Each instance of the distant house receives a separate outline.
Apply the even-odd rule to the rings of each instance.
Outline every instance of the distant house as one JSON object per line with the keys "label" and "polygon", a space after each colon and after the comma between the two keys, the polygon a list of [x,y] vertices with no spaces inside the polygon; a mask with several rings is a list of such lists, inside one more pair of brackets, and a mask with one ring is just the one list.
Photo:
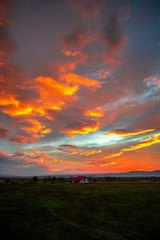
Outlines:
{"label": "distant house", "polygon": [[87,177],[83,176],[80,176],[76,177],[72,179],[72,183],[89,183],[89,181]]}

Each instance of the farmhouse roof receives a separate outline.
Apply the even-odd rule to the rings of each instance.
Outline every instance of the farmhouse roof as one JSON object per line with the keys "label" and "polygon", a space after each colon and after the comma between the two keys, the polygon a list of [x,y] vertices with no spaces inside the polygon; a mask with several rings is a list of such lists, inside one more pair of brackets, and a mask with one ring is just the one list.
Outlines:
{"label": "farmhouse roof", "polygon": [[73,181],[79,181],[83,179],[84,178],[86,177],[84,176],[77,176],[79,177],[75,177],[74,176]]}

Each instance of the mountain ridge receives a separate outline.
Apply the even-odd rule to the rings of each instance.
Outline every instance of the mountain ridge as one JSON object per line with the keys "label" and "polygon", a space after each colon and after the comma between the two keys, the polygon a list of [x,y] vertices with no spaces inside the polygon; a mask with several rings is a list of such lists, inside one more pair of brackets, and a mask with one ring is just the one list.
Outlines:
{"label": "mountain ridge", "polygon": [[43,177],[50,177],[54,176],[61,177],[71,177],[78,176],[82,175],[88,177],[160,177],[160,170],[155,170],[151,171],[131,171],[127,172],[111,173],[85,173],[79,174],[81,173],[65,174],[61,173],[57,174],[39,175],[26,175],[24,176],[20,175],[4,174],[0,174],[0,176],[1,178],[6,177],[10,178],[15,177],[22,178],[26,177],[30,177],[37,176],[42,178]]}

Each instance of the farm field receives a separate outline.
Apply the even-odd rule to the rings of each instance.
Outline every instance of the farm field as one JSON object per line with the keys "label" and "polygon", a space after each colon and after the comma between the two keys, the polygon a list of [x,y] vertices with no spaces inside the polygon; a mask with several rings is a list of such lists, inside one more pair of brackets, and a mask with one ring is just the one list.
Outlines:
{"label": "farm field", "polygon": [[3,240],[9,239],[24,240],[92,240],[141,240],[158,240],[160,235],[160,184],[69,184],[36,184],[23,184],[19,185],[5,184],[0,184],[0,227],[3,234]]}

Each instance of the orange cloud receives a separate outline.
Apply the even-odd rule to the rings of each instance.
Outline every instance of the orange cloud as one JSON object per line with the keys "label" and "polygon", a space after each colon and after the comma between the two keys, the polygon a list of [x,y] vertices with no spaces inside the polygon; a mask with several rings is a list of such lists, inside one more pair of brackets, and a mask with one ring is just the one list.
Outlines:
{"label": "orange cloud", "polygon": [[[58,82],[55,80],[51,78],[47,77],[41,77],[41,76],[37,78],[36,77],[35,82],[37,82],[41,84],[41,85],[37,85],[37,86],[39,89],[40,94],[45,97],[46,95],[48,96],[52,96],[52,98],[54,93],[54,97],[56,97],[60,95],[73,95],[77,90],[78,89],[77,86],[68,86]],[[44,87],[44,89],[41,87],[42,86]]]}
{"label": "orange cloud", "polygon": [[0,94],[0,106],[6,107],[7,106],[14,105],[18,107],[20,103],[18,100],[16,100],[14,96],[10,94],[3,91],[1,91]]}
{"label": "orange cloud", "polygon": [[99,166],[102,167],[110,165],[114,165],[118,163],[114,162],[108,162],[110,163],[102,164]]}
{"label": "orange cloud", "polygon": [[[83,64],[86,60],[87,57],[85,53],[82,53],[78,51],[72,51],[72,52],[69,50],[68,49],[65,53],[65,50],[62,50],[66,56],[71,56],[75,58],[71,61],[68,61],[64,63],[59,64],[57,67],[59,71],[60,74],[65,74],[69,72],[69,73],[74,70],[75,70],[76,66],[79,64]],[[64,80],[63,76],[60,77],[62,77],[62,81]]]}
{"label": "orange cloud", "polygon": [[[97,131],[99,128],[100,123],[98,122],[88,125],[86,125],[86,123],[82,121],[78,122],[83,124],[82,125],[82,126],[74,128],[67,129],[63,131],[60,131],[60,132],[65,134],[70,137],[74,138],[76,136],[74,135],[81,134],[88,134],[88,133]],[[86,126],[83,126],[84,125]]]}
{"label": "orange cloud", "polygon": [[11,116],[16,117],[14,116],[30,115],[34,112],[36,111],[39,112],[40,110],[33,105],[33,106],[29,104],[24,104],[22,103],[13,96],[12,94],[6,93],[3,90],[0,94],[0,105],[2,108],[2,112]]}
{"label": "orange cloud", "polygon": [[77,85],[82,85],[93,88],[100,88],[102,83],[103,82],[96,81],[98,80],[94,80],[78,75],[73,73],[70,73],[66,74],[63,76],[68,83],[71,83]]}
{"label": "orange cloud", "polygon": [[32,114],[34,109],[32,109],[34,108],[26,105],[21,104],[23,105],[19,106],[11,106],[2,110],[2,112],[11,116],[12,116],[16,117],[14,116],[30,115]]}
{"label": "orange cloud", "polygon": [[160,143],[160,134],[156,134],[154,135],[149,137],[141,141],[137,144],[133,146],[132,146],[129,148],[125,148],[123,149],[118,153],[113,154],[103,158],[110,158],[118,156],[124,153],[125,152],[131,151],[146,147],[150,146],[157,143]]}
{"label": "orange cloud", "polygon": [[67,164],[65,163],[70,164],[85,164],[81,162],[74,162],[70,161],[58,160],[62,163],[63,163]]}
{"label": "orange cloud", "polygon": [[67,101],[73,101],[75,98],[72,97],[78,89],[78,86],[70,86],[70,85],[63,82],[60,83],[53,79],[48,77],[39,77],[34,80],[34,84],[28,88],[30,88],[36,90],[39,94],[39,96],[36,101],[30,102],[31,103],[26,103],[20,102],[20,100],[15,99],[14,95],[8,94],[4,93],[6,92],[1,92],[0,97],[0,106],[2,106],[3,107],[2,112],[11,116],[17,117],[25,115],[33,115],[38,114],[41,116],[45,116],[46,118],[50,118],[49,117],[46,112],[46,110],[61,110]]}
{"label": "orange cloud", "polygon": [[17,143],[24,144],[30,144],[34,142],[34,141],[33,137],[26,137],[22,136],[18,136],[16,137],[11,137],[9,140],[14,143],[19,142]]}
{"label": "orange cloud", "polygon": [[32,155],[37,154],[41,153],[39,152],[41,151],[35,150],[33,151],[29,151],[28,154]]}
{"label": "orange cloud", "polygon": [[125,149],[123,149],[123,152],[130,151],[145,147],[150,146],[156,143],[159,143],[160,141],[160,134],[156,134],[151,138],[153,139],[149,138],[148,138],[142,141],[136,145],[135,146],[131,146],[131,148]]}
{"label": "orange cloud", "polygon": [[35,151],[30,151],[28,152],[29,156],[29,159],[36,159],[38,163],[39,161],[40,165],[42,163],[49,167],[51,167],[53,163],[57,162],[57,159],[55,158],[50,157],[47,153],[43,152],[41,152],[38,150],[33,150]]}
{"label": "orange cloud", "polygon": [[88,156],[93,154],[100,153],[102,151],[100,150],[91,150],[84,152],[80,153],[80,155],[83,155]]}
{"label": "orange cloud", "polygon": [[93,74],[96,76],[100,79],[106,79],[106,77],[112,72],[105,69],[101,69],[95,73]]}
{"label": "orange cloud", "polygon": [[118,156],[124,153],[122,152],[124,151],[120,151],[119,153],[112,154],[106,157],[103,158],[110,158]]}
{"label": "orange cloud", "polygon": [[79,152],[73,151],[66,151],[62,150],[61,152],[67,154],[77,154]]}
{"label": "orange cloud", "polygon": [[65,54],[63,55],[70,56],[75,57],[75,56],[83,54],[79,51],[73,51],[67,50],[63,50],[61,51]]}
{"label": "orange cloud", "polygon": [[65,144],[63,145],[59,145],[59,147],[53,151],[59,151],[63,153],[70,154],[76,154],[88,156],[92,154],[100,153],[102,151],[100,150],[94,150],[96,149],[86,151],[85,149],[78,149],[78,146],[74,145],[69,145]]}
{"label": "orange cloud", "polygon": [[22,130],[30,134],[34,137],[37,138],[46,136],[43,134],[51,133],[52,131],[51,129],[47,128],[45,127],[47,126],[43,126],[38,120],[32,119],[27,119],[25,123],[25,125],[24,123],[22,127],[21,125],[21,130]]}
{"label": "orange cloud", "polygon": [[97,117],[100,118],[98,117],[103,117],[104,115],[103,111],[101,110],[85,110],[84,113],[85,116]]}
{"label": "orange cloud", "polygon": [[136,135],[143,134],[153,131],[155,131],[155,129],[142,130],[140,131],[135,132],[129,131],[125,131],[125,129],[113,129],[115,130],[111,130],[108,134],[104,134],[104,136],[116,135],[121,136],[132,136]]}

